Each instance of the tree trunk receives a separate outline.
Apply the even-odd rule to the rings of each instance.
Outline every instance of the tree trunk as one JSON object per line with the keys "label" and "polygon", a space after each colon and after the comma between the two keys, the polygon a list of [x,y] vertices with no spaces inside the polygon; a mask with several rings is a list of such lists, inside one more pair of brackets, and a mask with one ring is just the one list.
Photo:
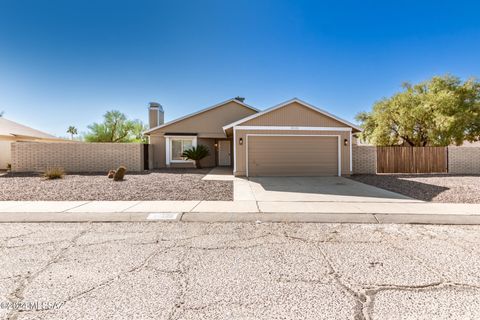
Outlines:
{"label": "tree trunk", "polygon": [[201,169],[200,160],[195,160],[195,165],[197,169]]}
{"label": "tree trunk", "polygon": [[411,146],[413,146],[411,147],[415,146],[415,142],[414,144],[408,137],[404,136],[399,136]]}

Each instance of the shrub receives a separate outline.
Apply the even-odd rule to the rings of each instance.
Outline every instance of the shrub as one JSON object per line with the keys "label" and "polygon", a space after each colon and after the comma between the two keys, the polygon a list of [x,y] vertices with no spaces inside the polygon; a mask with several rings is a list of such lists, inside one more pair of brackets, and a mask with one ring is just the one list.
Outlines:
{"label": "shrub", "polygon": [[123,180],[127,169],[124,166],[120,166],[116,171],[113,177],[114,182],[115,181],[119,181]]}
{"label": "shrub", "polygon": [[61,179],[64,177],[65,173],[64,169],[60,167],[51,167],[53,168],[48,168],[43,174],[44,177],[49,180],[57,179]]}
{"label": "shrub", "polygon": [[197,147],[193,147],[190,149],[184,151],[182,155],[184,157],[188,159],[186,160],[194,160],[195,162],[195,166],[199,169],[201,169],[200,160],[208,156],[209,152],[208,148],[203,145],[198,145]]}

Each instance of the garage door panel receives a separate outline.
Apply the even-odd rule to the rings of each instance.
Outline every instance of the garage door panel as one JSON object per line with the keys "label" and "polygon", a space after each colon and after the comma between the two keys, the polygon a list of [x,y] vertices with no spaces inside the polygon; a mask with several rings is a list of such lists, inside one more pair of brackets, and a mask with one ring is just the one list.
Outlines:
{"label": "garage door panel", "polygon": [[303,136],[250,136],[248,144],[248,160],[249,176],[304,176],[327,175],[338,175],[338,141],[337,137]]}
{"label": "garage door panel", "polygon": [[249,174],[251,176],[333,176],[338,175],[331,172],[337,169],[335,168],[324,168],[323,170],[319,170],[317,167],[313,167],[291,168],[285,168],[285,166],[277,167],[272,167],[270,166],[266,167],[258,166],[255,173]]}

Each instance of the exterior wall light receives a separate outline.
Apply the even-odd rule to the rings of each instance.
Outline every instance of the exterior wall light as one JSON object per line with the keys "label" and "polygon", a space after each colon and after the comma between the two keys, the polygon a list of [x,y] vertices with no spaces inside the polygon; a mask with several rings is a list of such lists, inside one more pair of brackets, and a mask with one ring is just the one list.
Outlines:
{"label": "exterior wall light", "polygon": [[348,144],[348,139],[344,139],[344,146],[347,146]]}
{"label": "exterior wall light", "polygon": [[243,145],[243,138],[239,138],[239,144],[242,145]]}

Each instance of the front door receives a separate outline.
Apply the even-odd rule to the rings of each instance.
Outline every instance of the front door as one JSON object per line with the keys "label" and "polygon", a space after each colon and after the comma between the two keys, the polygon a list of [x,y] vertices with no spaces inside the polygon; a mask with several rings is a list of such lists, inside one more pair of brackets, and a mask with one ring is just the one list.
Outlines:
{"label": "front door", "polygon": [[219,140],[218,143],[218,165],[221,166],[230,166],[231,164],[231,145],[229,140]]}

